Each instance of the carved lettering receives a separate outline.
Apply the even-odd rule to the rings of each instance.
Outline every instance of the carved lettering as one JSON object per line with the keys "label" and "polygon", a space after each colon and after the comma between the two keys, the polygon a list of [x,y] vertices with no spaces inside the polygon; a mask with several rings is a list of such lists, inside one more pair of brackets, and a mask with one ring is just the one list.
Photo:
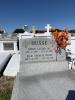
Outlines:
{"label": "carved lettering", "polygon": [[47,41],[32,41],[32,45],[47,45]]}

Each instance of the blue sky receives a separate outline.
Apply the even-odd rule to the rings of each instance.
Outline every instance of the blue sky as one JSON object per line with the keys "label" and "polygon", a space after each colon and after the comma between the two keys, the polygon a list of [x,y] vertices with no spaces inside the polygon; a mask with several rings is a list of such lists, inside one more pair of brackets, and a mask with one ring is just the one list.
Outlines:
{"label": "blue sky", "polygon": [[52,25],[53,26],[58,28],[63,29],[66,27],[69,29],[75,29],[75,0],[0,0],[0,27],[6,29],[7,32],[11,32],[16,28],[20,28],[24,25],[26,24],[30,27],[29,28],[33,25],[35,25],[37,29],[44,29],[44,28],[47,23]]}

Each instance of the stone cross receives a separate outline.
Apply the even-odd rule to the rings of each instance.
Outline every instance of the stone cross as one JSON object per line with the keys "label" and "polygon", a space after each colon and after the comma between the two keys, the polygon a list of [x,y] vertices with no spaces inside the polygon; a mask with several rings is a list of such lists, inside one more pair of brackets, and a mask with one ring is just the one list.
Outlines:
{"label": "stone cross", "polygon": [[49,31],[52,27],[51,28],[50,24],[46,24],[48,25],[44,27],[47,29],[47,33],[49,33]]}

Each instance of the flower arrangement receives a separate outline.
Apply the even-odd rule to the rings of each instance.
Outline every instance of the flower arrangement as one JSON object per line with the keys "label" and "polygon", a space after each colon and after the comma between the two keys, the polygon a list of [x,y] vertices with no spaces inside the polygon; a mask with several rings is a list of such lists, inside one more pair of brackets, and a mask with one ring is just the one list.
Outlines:
{"label": "flower arrangement", "polygon": [[57,29],[53,30],[52,34],[53,32],[53,37],[57,45],[57,48],[60,48],[65,49],[67,45],[69,45],[70,44],[68,40],[69,40],[69,36],[68,31],[64,30],[65,31],[58,31],[58,29]]}

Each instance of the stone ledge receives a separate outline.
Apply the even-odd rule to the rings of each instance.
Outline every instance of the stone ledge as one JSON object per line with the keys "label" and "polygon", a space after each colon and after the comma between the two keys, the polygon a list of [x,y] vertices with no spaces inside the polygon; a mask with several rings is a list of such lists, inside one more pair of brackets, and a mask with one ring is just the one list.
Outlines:
{"label": "stone ledge", "polygon": [[28,75],[33,75],[42,73],[47,72],[56,72],[68,70],[68,63],[69,62],[65,61],[60,62],[62,61],[56,62],[58,61],[54,62],[48,62],[40,63],[42,62],[38,63],[31,63],[21,64],[20,71],[18,72],[23,73],[27,76]]}

